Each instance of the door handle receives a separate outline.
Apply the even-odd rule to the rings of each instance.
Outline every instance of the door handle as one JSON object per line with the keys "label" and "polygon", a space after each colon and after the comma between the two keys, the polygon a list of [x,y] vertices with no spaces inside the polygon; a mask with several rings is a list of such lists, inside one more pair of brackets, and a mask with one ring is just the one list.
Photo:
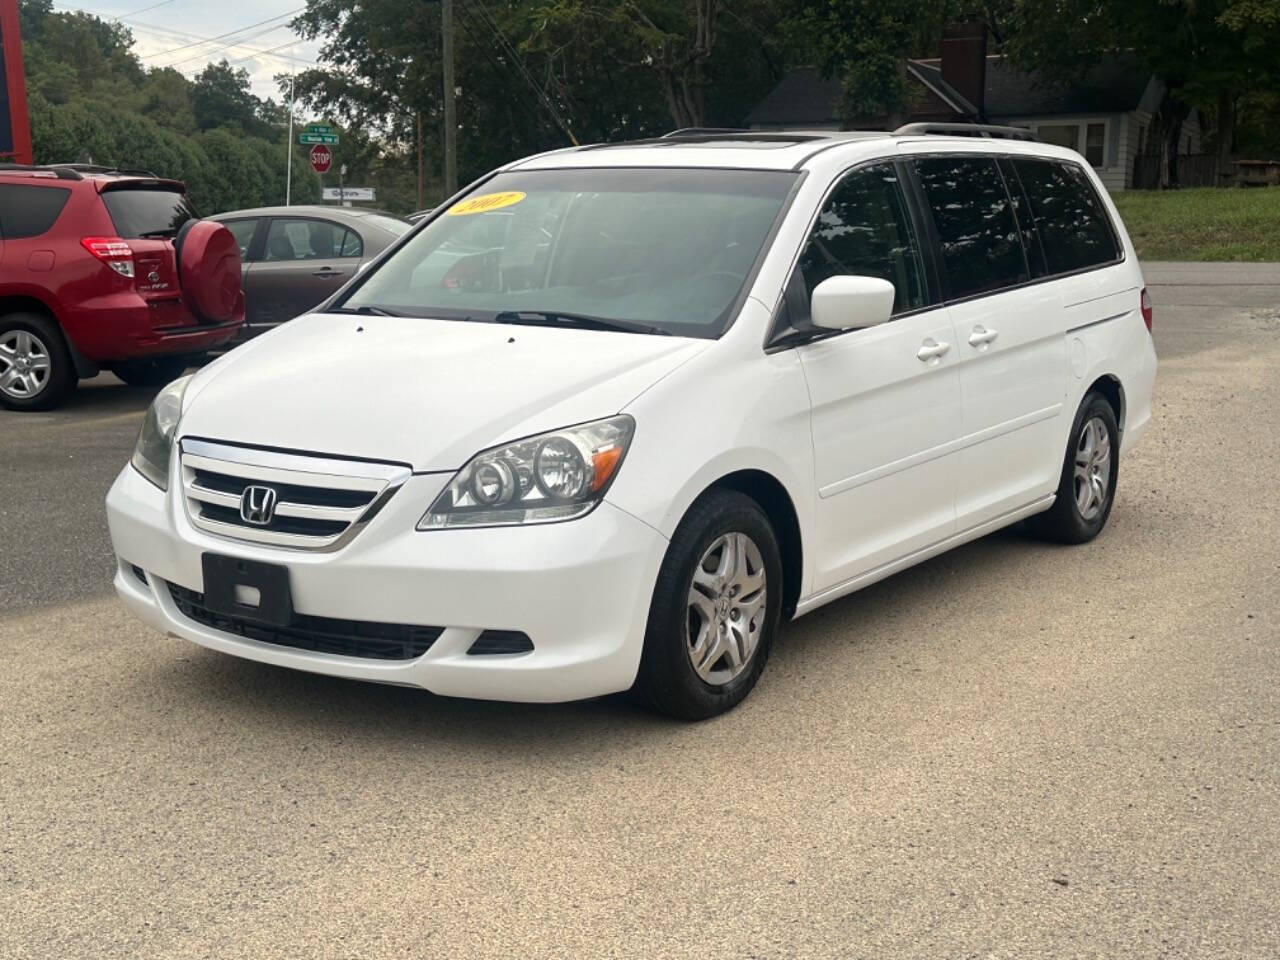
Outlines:
{"label": "door handle", "polygon": [[945,342],[940,343],[931,338],[927,338],[918,350],[916,354],[917,358],[924,362],[929,362],[938,358],[945,354],[950,348],[950,344]]}
{"label": "door handle", "polygon": [[343,275],[343,271],[339,271],[328,267],[313,271],[312,275],[317,277],[330,278],[339,277]]}
{"label": "door handle", "polygon": [[980,324],[975,326],[968,339],[968,343],[972,346],[980,350],[985,349],[990,343],[996,339],[999,331],[989,330]]}

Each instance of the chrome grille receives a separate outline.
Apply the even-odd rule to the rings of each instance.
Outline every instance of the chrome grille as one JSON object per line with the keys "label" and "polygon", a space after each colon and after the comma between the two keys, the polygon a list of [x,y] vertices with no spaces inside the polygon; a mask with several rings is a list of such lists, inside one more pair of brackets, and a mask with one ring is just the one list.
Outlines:
{"label": "chrome grille", "polygon": [[[181,440],[181,459],[184,499],[189,517],[194,525],[208,533],[239,540],[304,550],[331,550],[339,548],[360,530],[412,474],[408,465],[347,460],[282,453],[195,439]],[[267,523],[249,523],[242,510],[242,499],[249,486],[266,487],[274,491],[274,512]]]}

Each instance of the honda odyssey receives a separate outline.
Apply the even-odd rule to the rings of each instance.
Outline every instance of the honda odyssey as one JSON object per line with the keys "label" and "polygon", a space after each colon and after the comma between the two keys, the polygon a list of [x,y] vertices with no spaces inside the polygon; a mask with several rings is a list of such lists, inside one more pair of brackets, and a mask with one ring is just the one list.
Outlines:
{"label": "honda odyssey", "polygon": [[963,137],[915,125],[892,133],[703,133],[558,151],[507,164],[439,207],[312,314],[274,330],[160,392],[107,502],[120,597],[138,617],[162,632],[264,663],[466,697],[553,703],[634,688],[662,712],[704,719],[737,705],[756,684],[782,624],[924,559],[1020,520],[1046,539],[1083,544],[1104,528],[1115,498],[1119,465],[1148,427],[1156,368],[1149,303],[1134,250],[1100,181],[1079,155],[1007,128],[969,127]]}

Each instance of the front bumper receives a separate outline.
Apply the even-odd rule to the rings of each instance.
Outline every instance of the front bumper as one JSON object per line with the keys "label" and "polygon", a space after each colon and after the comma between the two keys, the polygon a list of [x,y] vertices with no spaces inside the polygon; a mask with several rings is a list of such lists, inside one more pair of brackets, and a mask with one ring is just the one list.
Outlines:
{"label": "front bumper", "polygon": [[[179,494],[162,492],[127,465],[107,496],[108,523],[117,561],[115,588],[130,611],[156,629],[220,651],[266,663],[335,676],[420,687],[441,695],[528,702],[560,702],[627,690],[637,673],[652,590],[668,542],[654,529],[606,502],[586,517],[563,523],[490,529],[415,531],[414,525],[450,477],[446,474],[414,475],[350,543],[333,553],[290,550],[225,539],[194,528]],[[167,583],[203,592],[202,555],[206,552],[287,565],[295,612],[319,617],[443,627],[444,631],[422,657],[391,661],[318,653],[249,639],[207,627],[185,617],[176,607]],[[522,631],[534,642],[533,652],[476,656],[466,651],[484,629]],[[134,565],[145,571],[145,584],[134,574]]]}

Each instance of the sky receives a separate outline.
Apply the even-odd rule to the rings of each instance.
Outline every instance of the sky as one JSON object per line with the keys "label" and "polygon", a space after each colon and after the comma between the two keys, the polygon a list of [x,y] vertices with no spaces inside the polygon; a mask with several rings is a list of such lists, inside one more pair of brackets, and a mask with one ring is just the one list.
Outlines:
{"label": "sky", "polygon": [[134,33],[134,51],[146,66],[171,66],[192,78],[209,62],[227,59],[234,67],[248,69],[255,95],[282,99],[272,76],[289,71],[291,64],[301,71],[315,62],[320,43],[302,41],[288,26],[290,19],[302,10],[305,0],[118,0],[54,0],[56,10],[81,10],[106,19],[118,19]]}

